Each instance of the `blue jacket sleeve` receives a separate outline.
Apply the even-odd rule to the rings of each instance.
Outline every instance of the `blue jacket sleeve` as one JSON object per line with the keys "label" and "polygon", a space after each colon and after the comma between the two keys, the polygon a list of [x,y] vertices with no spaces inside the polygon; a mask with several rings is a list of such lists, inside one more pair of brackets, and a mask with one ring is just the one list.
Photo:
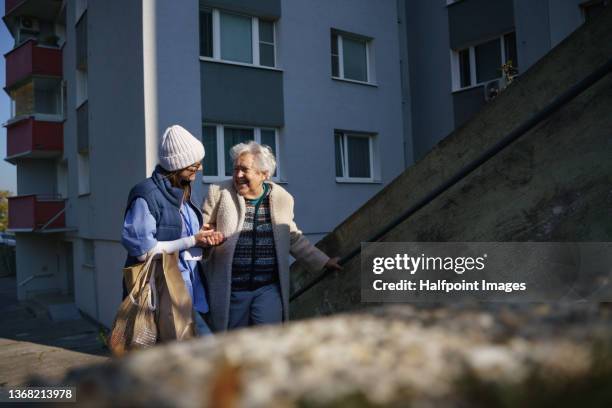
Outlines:
{"label": "blue jacket sleeve", "polygon": [[122,233],[122,243],[130,256],[138,257],[146,253],[157,245],[156,236],[156,223],[155,219],[149,210],[147,203],[143,198],[137,198],[132,203],[125,216]]}

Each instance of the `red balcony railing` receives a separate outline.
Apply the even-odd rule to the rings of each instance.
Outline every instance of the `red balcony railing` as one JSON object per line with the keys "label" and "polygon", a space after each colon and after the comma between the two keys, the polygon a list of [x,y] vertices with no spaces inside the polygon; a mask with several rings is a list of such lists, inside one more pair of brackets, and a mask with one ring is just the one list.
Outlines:
{"label": "red balcony railing", "polygon": [[10,13],[17,5],[24,1],[25,0],[5,0],[5,15]]}
{"label": "red balcony railing", "polygon": [[12,161],[17,158],[42,158],[55,157],[61,155],[63,148],[63,124],[59,122],[38,121],[31,117],[7,124],[7,160]]}
{"label": "red balcony railing", "polygon": [[10,88],[16,83],[33,75],[38,75],[60,77],[62,76],[62,53],[60,49],[42,46],[37,45],[36,41],[31,39],[5,54],[6,64],[6,88]]}
{"label": "red balcony railing", "polygon": [[65,216],[64,212],[65,204],[65,200],[55,196],[33,195],[25,195],[23,196],[9,197],[9,217],[8,222],[10,230],[34,231],[42,228],[46,229],[65,228]]}

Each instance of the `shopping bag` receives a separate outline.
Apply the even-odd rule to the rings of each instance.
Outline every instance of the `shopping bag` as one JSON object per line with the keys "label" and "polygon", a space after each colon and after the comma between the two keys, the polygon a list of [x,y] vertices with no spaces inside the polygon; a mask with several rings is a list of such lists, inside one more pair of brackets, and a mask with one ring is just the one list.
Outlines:
{"label": "shopping bag", "polygon": [[[130,282],[125,281],[128,289],[128,296],[124,299],[119,308],[112,327],[108,346],[114,356],[122,356],[130,350],[141,349],[151,347],[157,342],[158,334],[155,312],[157,308],[157,291],[155,285],[156,268],[161,264],[155,261],[151,255],[144,263],[128,268]],[[124,274],[124,279],[128,275]]]}
{"label": "shopping bag", "polygon": [[155,284],[157,288],[158,298],[158,307],[156,311],[156,317],[158,328],[158,341],[163,342],[177,340],[181,341],[190,339],[196,336],[195,319],[191,296],[186,287],[181,273],[178,266],[179,258],[178,252],[173,253],[164,253],[161,262],[163,273],[159,273],[156,277]]}

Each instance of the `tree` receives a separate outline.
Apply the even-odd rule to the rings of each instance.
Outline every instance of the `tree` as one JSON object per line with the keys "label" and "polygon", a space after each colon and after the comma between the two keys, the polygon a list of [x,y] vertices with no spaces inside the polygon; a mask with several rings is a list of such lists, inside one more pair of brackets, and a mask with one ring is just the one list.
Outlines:
{"label": "tree", "polygon": [[6,231],[8,224],[8,197],[12,195],[11,191],[4,190],[0,190],[0,232]]}

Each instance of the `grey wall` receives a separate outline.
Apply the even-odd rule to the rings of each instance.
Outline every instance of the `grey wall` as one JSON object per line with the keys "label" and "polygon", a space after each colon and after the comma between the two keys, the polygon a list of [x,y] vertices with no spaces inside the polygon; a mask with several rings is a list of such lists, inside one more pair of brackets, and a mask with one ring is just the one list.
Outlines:
{"label": "grey wall", "polygon": [[34,275],[52,275],[50,276],[36,278],[23,285],[17,287],[17,297],[22,300],[39,293],[52,291],[57,288],[61,288],[63,283],[61,280],[62,275],[58,270],[58,260],[57,256],[58,242],[52,239],[49,239],[49,235],[42,234],[22,233],[16,233],[16,258],[17,270],[16,277],[17,283],[23,282],[30,277]]}
{"label": "grey wall", "polygon": [[582,12],[580,6],[581,0],[514,0],[514,13],[516,17],[517,44],[520,71],[524,72],[533,64],[583,23]]}
{"label": "grey wall", "polygon": [[55,160],[33,159],[31,160],[20,160],[17,166],[17,177],[18,195],[41,194],[53,194],[57,192],[57,184]]}
{"label": "grey wall", "polygon": [[471,88],[453,93],[454,115],[455,127],[458,127],[462,125],[468,120],[485,105],[484,92],[484,86],[479,86],[477,87]]}
{"label": "grey wall", "polygon": [[[162,134],[168,126],[175,124],[181,125],[197,137],[201,137],[201,126],[202,120],[199,51],[199,2],[181,2],[179,8],[174,2],[160,1],[143,3],[143,15],[144,25],[143,29],[144,57],[144,90],[147,166],[148,174],[158,161],[157,147]],[[195,196],[201,196],[203,191],[201,183],[195,183]]]}
{"label": "grey wall", "polygon": [[90,2],[88,9],[88,48],[89,52],[88,89],[90,164],[90,212],[85,216],[91,219],[89,233],[80,230],[78,235],[96,239],[118,240],[128,191],[134,183],[145,176],[143,143],[144,139],[142,54],[142,28],[141,7],[138,2],[126,2],[114,0],[105,2]]}
{"label": "grey wall", "polygon": [[408,68],[411,104],[411,118],[415,160],[420,159],[439,141],[450,133],[454,128],[454,121],[451,76],[449,33],[446,2],[442,0],[430,1],[408,0],[406,10],[406,22],[408,54]]}
{"label": "grey wall", "polygon": [[202,7],[211,7],[224,9],[261,17],[265,17],[273,19],[278,19],[281,15],[281,0],[259,0],[255,1],[251,0],[200,0],[199,2]]}
{"label": "grey wall", "polygon": [[402,110],[404,138],[404,163],[405,167],[410,166],[414,161],[413,123],[412,118],[412,105],[409,69],[408,38],[408,31],[406,15],[407,11],[406,0],[396,0],[398,13],[398,32],[400,51],[400,70],[402,93]]}
{"label": "grey wall", "polygon": [[253,68],[213,62],[201,61],[202,105],[202,118],[206,121],[222,123],[280,127],[284,124],[283,107],[283,85],[282,72],[273,70]]}
{"label": "grey wall", "polygon": [[514,25],[514,13],[512,0],[464,0],[452,4],[448,6],[448,17],[450,36],[450,45],[452,49],[457,49],[481,40],[494,37],[513,29]]}
{"label": "grey wall", "polygon": [[583,23],[583,19],[580,4],[585,0],[560,0],[550,1],[548,2],[549,8],[551,46],[554,47]]}
{"label": "grey wall", "polygon": [[548,0],[514,0],[514,11],[516,27],[517,47],[519,68],[521,72],[524,72],[551,49],[551,44],[549,22],[549,11]]}
{"label": "grey wall", "polygon": [[[285,116],[285,126],[280,133],[283,173],[289,183],[285,186],[295,197],[296,222],[306,232],[312,234],[329,231],[379,189],[402,171],[404,162],[397,17],[395,0],[339,0],[331,2],[324,0],[300,1],[282,0],[283,15],[278,24],[279,42],[278,54],[283,73]],[[382,184],[340,184],[335,182],[334,129],[345,129],[377,132],[380,151]],[[377,87],[331,80],[330,32],[332,28],[372,37],[374,42]]]}

